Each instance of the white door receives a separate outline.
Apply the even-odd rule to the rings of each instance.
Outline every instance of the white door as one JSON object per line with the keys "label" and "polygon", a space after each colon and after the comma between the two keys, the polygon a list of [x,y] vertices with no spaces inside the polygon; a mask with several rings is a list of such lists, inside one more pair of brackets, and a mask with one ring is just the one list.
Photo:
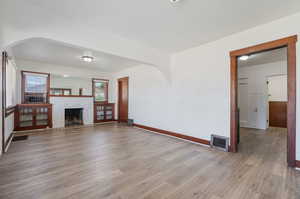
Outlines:
{"label": "white door", "polygon": [[279,76],[272,76],[267,78],[268,84],[268,101],[287,101],[287,75],[281,75]]}
{"label": "white door", "polygon": [[251,93],[253,94],[249,94],[249,98],[248,115],[248,126],[249,128],[264,129],[266,128],[266,117],[265,119],[266,102],[265,104],[266,99],[264,95],[259,93]]}
{"label": "white door", "polygon": [[239,79],[238,84],[238,102],[240,121],[240,127],[248,127],[248,79],[246,78],[242,78],[244,79]]}
{"label": "white door", "polygon": [[266,118],[265,114],[266,106],[266,96],[261,93],[251,93],[249,90],[248,78],[241,78],[238,82],[238,105],[240,113],[240,127],[264,129],[266,128]]}

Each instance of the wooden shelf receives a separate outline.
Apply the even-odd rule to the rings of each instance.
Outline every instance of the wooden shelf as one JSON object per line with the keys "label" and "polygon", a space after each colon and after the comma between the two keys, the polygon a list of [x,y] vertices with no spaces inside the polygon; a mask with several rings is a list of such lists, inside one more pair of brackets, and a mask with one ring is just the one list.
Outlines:
{"label": "wooden shelf", "polygon": [[91,98],[94,96],[88,95],[48,95],[51,97],[74,97],[81,98],[79,97],[86,98]]}

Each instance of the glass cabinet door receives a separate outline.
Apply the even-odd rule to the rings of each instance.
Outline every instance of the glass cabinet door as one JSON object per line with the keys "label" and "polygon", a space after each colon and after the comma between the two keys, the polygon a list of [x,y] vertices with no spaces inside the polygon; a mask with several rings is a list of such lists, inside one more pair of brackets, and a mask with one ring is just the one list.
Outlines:
{"label": "glass cabinet door", "polygon": [[28,127],[33,126],[33,108],[22,108],[20,111],[20,127]]}

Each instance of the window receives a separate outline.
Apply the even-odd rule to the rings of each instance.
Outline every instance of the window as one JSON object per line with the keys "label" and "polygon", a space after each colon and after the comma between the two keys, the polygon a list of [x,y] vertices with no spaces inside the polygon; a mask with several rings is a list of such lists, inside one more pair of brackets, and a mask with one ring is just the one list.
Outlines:
{"label": "window", "polygon": [[107,103],[108,101],[108,80],[97,79],[93,79],[93,91],[94,101],[97,102]]}
{"label": "window", "polygon": [[7,61],[6,70],[6,108],[8,108],[16,105],[16,72],[16,68],[14,64],[11,60],[8,59]]}
{"label": "window", "polygon": [[2,92],[3,96],[2,97],[4,107],[4,111],[5,117],[7,117],[14,112],[16,103],[16,68],[14,63],[13,60],[9,59],[7,52],[3,52],[1,57],[2,61],[2,84],[4,88]]}
{"label": "window", "polygon": [[32,104],[32,103],[36,104],[45,103],[49,103],[49,83],[50,81],[49,77],[50,75],[46,73],[40,73],[32,72],[22,71],[22,95],[23,103],[28,104]]}

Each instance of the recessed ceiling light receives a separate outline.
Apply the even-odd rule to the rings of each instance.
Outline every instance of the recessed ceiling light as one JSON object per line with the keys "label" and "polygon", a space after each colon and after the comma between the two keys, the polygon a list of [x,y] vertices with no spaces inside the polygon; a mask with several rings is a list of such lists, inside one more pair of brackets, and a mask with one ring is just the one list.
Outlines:
{"label": "recessed ceiling light", "polygon": [[248,55],[244,55],[239,58],[239,59],[243,61],[245,61],[249,59],[249,56]]}
{"label": "recessed ceiling light", "polygon": [[82,60],[89,63],[93,61],[94,59],[94,57],[93,57],[91,52],[87,51],[86,51],[82,57],[81,55],[81,60]]}

